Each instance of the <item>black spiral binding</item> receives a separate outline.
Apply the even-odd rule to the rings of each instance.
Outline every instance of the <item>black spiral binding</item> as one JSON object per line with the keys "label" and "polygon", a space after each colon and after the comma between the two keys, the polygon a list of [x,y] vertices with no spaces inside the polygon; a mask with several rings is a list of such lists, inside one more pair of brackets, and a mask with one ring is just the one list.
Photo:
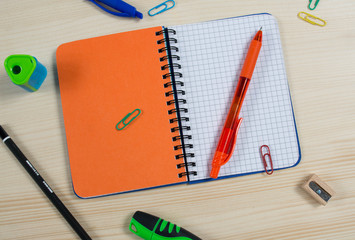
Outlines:
{"label": "black spiral binding", "polygon": [[[177,69],[181,69],[181,65],[172,61],[174,60],[179,62],[180,58],[176,53],[180,50],[175,46],[170,45],[179,42],[176,38],[169,37],[169,35],[175,35],[176,31],[172,29],[164,28],[166,29],[156,32],[157,36],[161,35],[165,37],[157,41],[157,44],[164,44],[164,46],[157,51],[160,53],[166,52],[166,55],[160,58],[160,62],[167,60],[169,62],[161,67],[162,70],[170,69],[169,73],[162,75],[163,79],[170,79],[169,82],[164,83],[164,88],[172,87],[172,91],[165,92],[166,97],[173,95],[175,99],[167,101],[167,106],[173,105],[176,107],[168,110],[168,115],[176,113],[177,117],[170,119],[170,123],[178,122],[179,127],[175,127],[171,128],[171,132],[177,132],[180,134],[172,138],[173,142],[181,140],[181,145],[174,146],[174,150],[182,149],[182,154],[175,155],[175,159],[184,159],[184,163],[177,164],[178,169],[185,167],[186,171],[178,174],[179,178],[187,175],[188,181],[190,175],[197,175],[197,171],[189,171],[188,167],[196,166],[196,162],[187,161],[188,158],[193,158],[195,153],[187,153],[185,149],[193,149],[193,144],[184,144],[184,139],[190,139],[193,137],[190,135],[184,135],[183,131],[190,130],[190,126],[183,126],[181,122],[189,122],[189,117],[183,117],[179,114],[183,112],[187,114],[188,110],[187,108],[180,107],[180,105],[186,104],[186,100],[178,97],[185,95],[185,91],[177,89],[177,85],[184,86],[184,83],[180,80],[176,80],[176,78],[182,78],[182,73],[174,71]],[[172,54],[173,50],[175,54]]]}

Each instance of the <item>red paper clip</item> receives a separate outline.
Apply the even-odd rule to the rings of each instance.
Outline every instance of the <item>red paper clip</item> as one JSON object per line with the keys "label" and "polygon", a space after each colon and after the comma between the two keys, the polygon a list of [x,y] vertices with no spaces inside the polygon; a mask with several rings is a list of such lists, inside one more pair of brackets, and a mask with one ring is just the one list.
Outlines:
{"label": "red paper clip", "polygon": [[[268,175],[271,175],[273,172],[273,164],[269,147],[267,145],[263,145],[260,147],[260,151],[264,167],[265,171]],[[270,166],[271,166],[271,170],[267,170],[267,160],[266,162],[267,157],[269,158]],[[266,148],[266,153],[263,153],[263,148]]]}

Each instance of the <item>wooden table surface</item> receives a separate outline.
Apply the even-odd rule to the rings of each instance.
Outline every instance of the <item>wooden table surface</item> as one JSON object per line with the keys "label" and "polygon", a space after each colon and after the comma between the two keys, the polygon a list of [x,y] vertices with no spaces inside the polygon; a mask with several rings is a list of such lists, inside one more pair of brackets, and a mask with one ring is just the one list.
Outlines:
{"label": "wooden table surface", "polygon": [[[147,0],[143,1],[126,0],[144,14],[144,20],[120,18],[105,13],[87,1],[69,0],[2,0],[0,4],[0,59],[2,63],[8,55],[21,53],[35,56],[48,69],[48,76],[38,92],[29,93],[11,83],[3,67],[0,67],[0,122],[37,169],[93,239],[140,239],[127,230],[130,219],[135,210],[142,210],[172,221],[206,240],[263,239],[355,239],[355,17],[355,0],[321,0],[314,11],[307,10],[308,0],[296,1],[274,0],[270,1],[212,0],[177,0],[174,8],[160,15],[149,17],[147,11],[162,1]],[[302,153],[301,163],[295,168],[275,172],[272,176],[257,174],[224,180],[192,185],[181,185],[87,200],[77,198],[72,190],[56,67],[55,51],[60,44],[74,40],[161,25],[165,26],[205,21],[262,12],[272,13],[279,23],[289,82]],[[0,240],[18,239],[55,240],[77,239],[76,234],[34,183],[4,144],[0,144]],[[326,206],[319,205],[300,186],[314,172],[337,192]],[[306,11],[326,20],[328,24],[324,27],[315,26],[296,18],[299,11]]]}

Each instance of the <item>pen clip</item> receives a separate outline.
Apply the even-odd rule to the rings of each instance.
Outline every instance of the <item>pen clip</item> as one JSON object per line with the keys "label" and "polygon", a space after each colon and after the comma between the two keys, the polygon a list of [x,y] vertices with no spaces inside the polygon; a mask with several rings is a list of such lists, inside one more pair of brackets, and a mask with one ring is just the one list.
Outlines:
{"label": "pen clip", "polygon": [[210,175],[210,177],[215,178],[217,178],[219,173],[220,167],[227,163],[231,157],[234,151],[236,144],[237,134],[240,127],[241,123],[243,119],[241,118],[235,120],[235,124],[233,126],[232,124],[231,134],[232,134],[230,143],[227,150],[228,154],[223,161],[223,162],[218,161],[216,162],[215,163],[213,159],[212,165],[212,169]]}
{"label": "pen clip", "polygon": [[122,17],[131,17],[131,15],[127,13],[121,12],[116,12],[112,11],[100,4],[95,0],[88,0],[92,2],[100,8],[105,11],[111,14]]}
{"label": "pen clip", "polygon": [[228,155],[224,161],[221,165],[221,166],[228,162],[232,155],[234,151],[236,145],[237,135],[242,122],[243,118],[241,118],[236,120],[236,125],[234,131],[232,133],[232,139],[228,150],[229,154]]}

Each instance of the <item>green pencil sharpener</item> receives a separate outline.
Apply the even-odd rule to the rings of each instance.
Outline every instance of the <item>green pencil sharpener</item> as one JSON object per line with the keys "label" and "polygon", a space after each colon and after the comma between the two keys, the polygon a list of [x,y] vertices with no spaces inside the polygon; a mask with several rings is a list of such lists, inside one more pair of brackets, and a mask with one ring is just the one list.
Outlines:
{"label": "green pencil sharpener", "polygon": [[15,84],[30,92],[34,92],[38,90],[47,76],[47,71],[45,67],[34,57],[30,55],[17,54],[15,55],[11,55],[6,58],[4,63],[5,69],[11,80]]}

